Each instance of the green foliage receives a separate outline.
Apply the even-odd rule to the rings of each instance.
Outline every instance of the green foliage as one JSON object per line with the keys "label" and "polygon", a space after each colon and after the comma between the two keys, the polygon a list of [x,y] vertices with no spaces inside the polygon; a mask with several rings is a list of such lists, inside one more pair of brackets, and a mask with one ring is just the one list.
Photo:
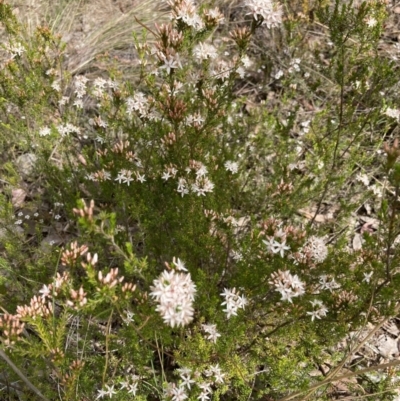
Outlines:
{"label": "green foliage", "polygon": [[[221,15],[205,3],[187,19],[182,16],[183,1],[171,2],[171,23],[144,29],[142,37],[133,36],[139,71],[135,82],[126,82],[117,67],[90,80],[82,75],[72,76],[65,67],[65,45],[46,27],[39,27],[30,38],[5,3],[0,3],[0,20],[5,27],[4,64],[0,71],[0,106],[2,154],[0,208],[0,323],[2,347],[14,362],[8,381],[23,377],[25,385],[40,398],[70,400],[112,398],[118,400],[188,400],[333,399],[338,378],[356,378],[346,381],[349,394],[391,399],[395,382],[393,371],[377,380],[366,375],[364,359],[352,366],[354,355],[380,326],[398,313],[400,271],[398,201],[400,180],[398,140],[391,140],[396,109],[396,65],[378,50],[388,12],[381,1],[369,1],[359,5],[339,1],[317,2],[311,14],[305,1],[302,12],[275,4],[263,16],[248,2],[239,19],[230,21],[227,28],[220,24]],[[259,78],[256,100],[242,93],[250,56],[265,78]],[[362,207],[373,209],[376,222],[366,223],[356,233],[354,220]],[[304,39],[310,25],[322,32],[317,47]],[[260,44],[258,40],[261,31],[270,40]]]}

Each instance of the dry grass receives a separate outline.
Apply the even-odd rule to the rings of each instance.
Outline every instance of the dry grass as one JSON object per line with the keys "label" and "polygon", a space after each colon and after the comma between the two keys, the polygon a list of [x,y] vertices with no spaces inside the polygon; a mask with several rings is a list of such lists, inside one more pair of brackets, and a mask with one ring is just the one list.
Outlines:
{"label": "dry grass", "polygon": [[66,69],[73,74],[81,74],[89,71],[107,68],[107,66],[100,67],[96,62],[96,58],[100,55],[107,55],[117,59],[119,63],[128,67],[132,64],[134,58],[133,45],[133,32],[139,33],[143,28],[140,24],[135,21],[135,17],[145,24],[151,24],[155,21],[162,22],[167,20],[166,6],[162,1],[156,2],[149,0],[68,0],[10,0],[9,4],[13,7],[18,19],[26,25],[28,35],[32,34],[38,25],[48,25],[54,33],[61,35],[63,42],[67,43],[66,60]]}

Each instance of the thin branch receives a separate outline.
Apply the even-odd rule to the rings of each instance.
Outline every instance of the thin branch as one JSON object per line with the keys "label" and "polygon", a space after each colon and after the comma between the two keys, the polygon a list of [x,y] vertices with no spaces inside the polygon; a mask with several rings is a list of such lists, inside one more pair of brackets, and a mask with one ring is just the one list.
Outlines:
{"label": "thin branch", "polygon": [[0,356],[11,368],[21,379],[27,386],[33,392],[44,401],[51,401],[43,395],[29,380],[21,371],[11,360],[1,348],[0,350]]}
{"label": "thin branch", "polygon": [[152,30],[148,27],[138,20],[136,16],[134,16],[135,19],[137,23],[150,32],[154,35],[154,37],[158,38],[160,36],[158,35]]}

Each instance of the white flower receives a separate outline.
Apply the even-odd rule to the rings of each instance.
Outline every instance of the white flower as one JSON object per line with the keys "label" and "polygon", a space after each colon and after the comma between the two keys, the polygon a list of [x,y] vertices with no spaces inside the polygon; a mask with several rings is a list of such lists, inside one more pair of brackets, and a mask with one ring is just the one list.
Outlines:
{"label": "white flower", "polygon": [[188,398],[186,393],[183,387],[174,387],[171,392],[172,392],[172,400],[175,401],[183,401]]}
{"label": "white flower", "polygon": [[211,365],[210,368],[210,372],[214,375],[215,381],[215,383],[223,383],[225,374],[222,373],[218,363],[215,365]]}
{"label": "white flower", "polygon": [[383,188],[375,184],[374,184],[369,187],[369,188],[374,194],[376,196],[379,198],[382,198],[383,196]]}
{"label": "white flower", "polygon": [[185,121],[186,125],[199,127],[203,124],[205,120],[204,117],[202,117],[200,113],[194,113],[196,114],[191,114],[186,117]]}
{"label": "white flower", "polygon": [[326,275],[322,275],[319,280],[320,284],[320,289],[322,290],[326,289],[330,291],[331,292],[336,289],[340,288],[340,285],[336,282],[334,278],[332,278],[329,282],[328,280],[328,276]]}
{"label": "white flower", "polygon": [[280,293],[282,297],[281,300],[285,301],[292,302],[292,298],[305,294],[305,286],[303,282],[299,278],[297,275],[293,275],[288,271],[283,271],[279,270],[271,274],[271,279],[268,283],[274,286],[276,291]]}
{"label": "white flower", "polygon": [[134,396],[136,395],[138,383],[136,382],[132,384],[129,384],[128,389],[128,393],[133,395]]}
{"label": "white flower", "polygon": [[261,16],[263,26],[265,24],[269,28],[278,27],[282,22],[282,6],[274,3],[272,0],[246,0],[245,4],[251,11],[245,15],[252,14],[255,21],[259,21]]}
{"label": "white flower", "polygon": [[267,249],[270,253],[274,253],[273,252],[275,241],[273,237],[272,237],[267,240],[269,241],[263,240],[261,241],[266,245]]}
{"label": "white flower", "polygon": [[368,283],[369,283],[371,278],[373,274],[373,271],[372,271],[368,273],[363,273],[364,277],[365,278],[361,281]]}
{"label": "white flower", "polygon": [[203,324],[202,327],[204,331],[208,334],[206,337],[207,339],[212,341],[212,342],[216,343],[217,339],[217,338],[221,336],[221,334],[217,332],[216,328],[216,324]]}
{"label": "white flower", "polygon": [[118,172],[118,176],[115,179],[115,181],[117,181],[120,183],[124,183],[130,186],[130,182],[134,181],[134,179],[132,176],[133,172],[129,170],[123,169]]}
{"label": "white flower", "polygon": [[25,48],[19,43],[15,43],[17,44],[11,45],[8,48],[8,49],[12,54],[12,58],[13,60],[16,56],[20,56],[25,52]]}
{"label": "white flower", "polygon": [[189,193],[189,188],[187,186],[187,181],[183,178],[179,178],[178,183],[178,187],[177,191],[179,194],[180,192],[182,197],[187,194]]}
{"label": "white flower", "polygon": [[197,193],[198,196],[204,196],[208,192],[213,192],[214,184],[206,177],[199,177],[201,178],[197,178],[195,183],[193,184],[192,184],[191,188],[194,193]]}
{"label": "white flower", "polygon": [[287,246],[284,240],[281,244],[280,242],[274,241],[274,243],[272,251],[274,253],[280,253],[281,257],[284,257],[284,253],[285,251],[290,249],[290,246]]}
{"label": "white flower", "polygon": [[164,172],[161,178],[166,181],[170,178],[171,178],[171,176],[170,172],[166,171],[168,172]]}
{"label": "white flower", "polygon": [[120,388],[121,390],[127,388],[129,384],[127,381],[121,381],[120,384],[121,387]]}
{"label": "white flower", "polygon": [[201,401],[208,401],[210,399],[209,394],[209,393],[202,391],[204,392],[201,392],[199,396],[196,398],[199,399]]}
{"label": "white flower", "polygon": [[[320,319],[326,315],[328,311],[328,309],[323,305],[322,301],[318,300],[312,300],[314,301],[310,301],[314,309],[313,311],[309,312],[306,314],[311,316],[311,320],[314,321],[315,318]],[[319,308],[315,310],[316,307],[318,307]]]}
{"label": "white flower", "polygon": [[204,177],[206,176],[208,172],[207,167],[202,164],[201,164],[197,170],[195,174],[196,174],[196,177],[201,178],[199,177]]}
{"label": "white flower", "polygon": [[192,305],[196,291],[196,288],[191,279],[190,274],[164,270],[160,277],[153,282],[152,291],[150,294],[159,304],[156,309],[160,313],[166,324],[168,324],[172,327],[179,326],[183,326],[189,323],[193,318],[194,309]]}
{"label": "white flower", "polygon": [[285,251],[291,249],[289,248],[291,247],[286,245],[286,240],[283,239],[281,243],[277,241],[273,238],[270,238],[268,241],[264,240],[261,241],[267,246],[268,251],[275,254],[275,253],[279,253],[282,257],[284,257],[284,253]]}
{"label": "white flower", "polygon": [[378,22],[374,17],[370,16],[368,17],[367,17],[365,21],[368,27],[371,28],[375,27],[376,26]]}
{"label": "white flower", "polygon": [[246,304],[248,303],[248,302],[245,296],[239,296],[239,294],[240,293],[236,292],[236,288],[230,289],[225,288],[223,293],[219,294],[222,295],[225,299],[225,301],[220,305],[226,305],[226,309],[224,309],[224,311],[227,315],[228,320],[231,316],[235,315],[237,315],[237,311],[239,308],[244,309]]}
{"label": "white flower", "polygon": [[311,236],[307,241],[303,247],[298,252],[303,255],[308,255],[315,263],[320,263],[324,261],[328,255],[328,249],[323,238],[320,238],[315,236]]}
{"label": "white flower", "polygon": [[204,382],[202,383],[198,383],[198,387],[203,390],[203,393],[207,393],[208,394],[212,393],[211,385],[212,384],[208,382]]}
{"label": "white flower", "polygon": [[42,289],[38,292],[42,294],[41,296],[43,299],[47,297],[50,297],[52,293],[51,284],[49,288],[47,285],[43,285]]}
{"label": "white flower", "polygon": [[397,119],[399,119],[400,115],[400,110],[396,109],[394,109],[389,107],[385,110],[384,114],[390,117]]}
{"label": "white flower", "polygon": [[318,312],[319,311],[312,311],[310,312],[306,312],[308,313],[306,314],[311,316],[311,319],[313,322],[315,318],[317,318],[315,317],[320,318]]}
{"label": "white flower", "polygon": [[73,102],[73,106],[77,107],[79,109],[83,109],[83,103],[82,99],[77,99]]}
{"label": "white flower", "polygon": [[51,132],[50,128],[46,126],[46,127],[41,128],[39,131],[39,136],[47,136],[51,134]]}
{"label": "white flower", "polygon": [[109,396],[111,399],[113,395],[117,394],[117,393],[114,389],[114,385],[110,386],[106,385],[107,390],[106,390],[105,394]]}
{"label": "white flower", "polygon": [[229,171],[234,174],[238,172],[238,163],[233,161],[226,161],[224,165],[226,170]]}
{"label": "white flower", "polygon": [[232,250],[231,253],[232,258],[237,261],[239,261],[243,260],[243,256],[242,253],[234,250]]}
{"label": "white flower", "polygon": [[177,260],[174,256],[173,258],[173,263],[177,269],[183,271],[187,271],[187,270],[184,264],[179,258]]}
{"label": "white flower", "polygon": [[218,54],[215,47],[213,45],[200,42],[199,44],[195,46],[193,50],[194,54],[194,56],[197,60],[202,61],[208,59],[213,59],[217,58]]}
{"label": "white flower", "polygon": [[108,395],[111,399],[113,395],[117,394],[117,393],[114,389],[114,385],[112,386],[106,385],[106,390],[98,390],[98,395],[96,399],[102,398]]}
{"label": "white flower", "polygon": [[358,175],[357,173],[356,180],[360,182],[361,182],[366,186],[370,185],[369,184],[369,180],[370,181],[368,176],[367,174],[363,174],[359,173]]}
{"label": "white flower", "polygon": [[129,97],[126,101],[127,109],[127,113],[130,117],[131,116],[133,112],[133,110],[137,111],[140,115],[141,117],[145,117],[148,115],[149,109],[148,101],[145,95],[141,92],[136,92],[134,96],[133,97]]}
{"label": "white flower", "polygon": [[189,375],[193,372],[192,371],[190,368],[184,367],[182,368],[176,369],[182,377],[182,375]]}
{"label": "white flower", "polygon": [[107,82],[104,78],[98,77],[93,82],[93,86],[97,88],[98,89],[105,89]]}
{"label": "white flower", "polygon": [[181,19],[183,21],[189,26],[193,27],[196,30],[200,30],[204,27],[204,23],[200,17],[195,11],[192,1],[187,1],[183,2],[183,4],[187,3],[187,6],[178,11],[179,15],[177,15],[177,19]]}
{"label": "white flower", "polygon": [[120,185],[125,178],[125,174],[121,172],[119,172],[117,178],[115,178],[115,181],[119,181],[117,182],[120,183]]}
{"label": "white flower", "polygon": [[170,55],[167,57],[164,55],[162,55],[164,64],[161,66],[159,67],[162,69],[166,69],[168,74],[170,74],[171,70],[171,69],[175,69],[182,68],[182,65],[180,61],[179,56],[178,54],[175,54],[175,56]]}
{"label": "white flower", "polygon": [[114,90],[118,89],[119,85],[118,82],[114,81],[110,79],[109,80],[108,78],[107,83],[110,89],[114,89]]}
{"label": "white flower", "polygon": [[146,181],[145,175],[140,175],[137,171],[136,174],[137,180],[141,182],[142,183]]}
{"label": "white flower", "polygon": [[[52,89],[58,92],[62,91],[61,90],[61,87],[59,82],[58,81],[54,81],[51,85]],[[60,101],[59,102],[60,104]]]}
{"label": "white flower", "polygon": [[73,125],[74,124],[67,123],[65,124],[61,124],[57,126],[57,129],[61,136],[65,136],[66,135],[74,132],[75,133],[80,134],[80,128]]}
{"label": "white flower", "polygon": [[253,63],[247,55],[243,56],[241,60],[244,67],[247,68],[251,67]]}
{"label": "white flower", "polygon": [[133,315],[134,317],[134,313],[128,310],[126,313],[126,318],[124,320],[125,324],[129,325],[130,323],[134,322]]}
{"label": "white flower", "polygon": [[323,304],[321,300],[314,300],[310,301],[310,302],[315,309],[316,306],[320,306],[319,307],[323,306]]}
{"label": "white flower", "polygon": [[190,375],[183,375],[183,374],[180,376],[183,382],[179,385],[182,386],[186,386],[190,391],[191,387],[191,384],[196,382],[192,379],[191,379]]}
{"label": "white flower", "polygon": [[98,389],[98,395],[96,399],[99,399],[104,397],[107,393],[105,390],[100,389],[99,391]]}

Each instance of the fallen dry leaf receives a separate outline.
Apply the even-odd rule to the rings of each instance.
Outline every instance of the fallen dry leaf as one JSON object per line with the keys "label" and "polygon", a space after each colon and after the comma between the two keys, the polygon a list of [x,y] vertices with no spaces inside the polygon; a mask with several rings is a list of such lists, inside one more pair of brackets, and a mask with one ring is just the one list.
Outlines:
{"label": "fallen dry leaf", "polygon": [[358,250],[362,249],[362,238],[360,234],[356,233],[353,238],[352,245],[354,250]]}
{"label": "fallen dry leaf", "polygon": [[20,188],[17,188],[12,190],[12,197],[11,201],[13,206],[16,208],[18,208],[22,206],[26,197],[27,193],[24,189]]}

